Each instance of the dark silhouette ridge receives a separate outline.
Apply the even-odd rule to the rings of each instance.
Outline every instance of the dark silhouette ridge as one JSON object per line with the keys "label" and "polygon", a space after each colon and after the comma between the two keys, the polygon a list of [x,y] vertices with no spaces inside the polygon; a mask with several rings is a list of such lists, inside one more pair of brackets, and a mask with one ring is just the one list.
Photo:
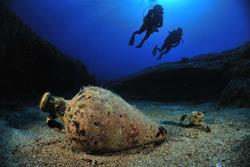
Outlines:
{"label": "dark silhouette ridge", "polygon": [[68,95],[75,94],[83,85],[94,84],[95,80],[93,76],[90,76],[84,64],[77,60],[71,58],[61,52],[48,42],[43,40],[20,21],[18,17],[13,14],[0,2],[0,77],[1,75],[0,84],[0,101],[35,101],[46,91],[50,91],[58,95]]}
{"label": "dark silhouette ridge", "polygon": [[181,61],[172,63],[167,63],[146,69],[136,74],[110,83],[113,90],[126,97],[134,99],[154,100],[161,101],[206,101],[208,100],[217,101],[222,105],[229,105],[246,106],[250,107],[250,63],[250,42],[248,42],[237,48],[219,53],[196,56],[190,59],[184,57]]}

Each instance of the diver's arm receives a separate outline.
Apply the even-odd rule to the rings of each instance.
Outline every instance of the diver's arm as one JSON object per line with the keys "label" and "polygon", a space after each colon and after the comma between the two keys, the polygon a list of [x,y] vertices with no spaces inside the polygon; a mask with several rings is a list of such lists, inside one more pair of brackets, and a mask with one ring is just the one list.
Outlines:
{"label": "diver's arm", "polygon": [[159,23],[157,25],[158,28],[163,26],[163,18],[164,17],[160,16]]}
{"label": "diver's arm", "polygon": [[174,44],[173,44],[172,48],[173,48],[177,47],[180,43],[180,39],[179,41]]}

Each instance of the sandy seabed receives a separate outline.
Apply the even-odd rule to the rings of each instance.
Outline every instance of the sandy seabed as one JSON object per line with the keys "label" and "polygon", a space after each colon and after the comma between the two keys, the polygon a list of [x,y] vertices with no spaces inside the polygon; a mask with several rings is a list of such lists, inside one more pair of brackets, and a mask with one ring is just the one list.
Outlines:
{"label": "sandy seabed", "polygon": [[[39,112],[38,107],[3,107],[0,112],[0,166],[7,167],[25,166],[36,167],[50,166],[59,167],[84,167],[91,166],[136,167],[213,167],[217,163],[221,163],[226,167],[250,167],[250,108],[220,107],[213,103],[194,104],[186,103],[162,103],[139,101],[129,102],[134,105],[146,115],[166,128],[168,132],[168,137],[167,141],[160,145],[156,145],[152,144],[134,149],[111,154],[97,155],[91,155],[75,150],[71,145],[64,133],[49,129],[45,123],[46,114]],[[193,111],[199,111],[204,112],[206,122],[213,132],[207,133],[195,128],[184,128],[177,125],[182,114]]]}

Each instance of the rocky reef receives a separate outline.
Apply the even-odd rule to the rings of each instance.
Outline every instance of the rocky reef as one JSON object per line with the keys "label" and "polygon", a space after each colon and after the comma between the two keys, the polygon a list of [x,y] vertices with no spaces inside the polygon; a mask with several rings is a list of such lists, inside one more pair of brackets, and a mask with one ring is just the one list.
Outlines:
{"label": "rocky reef", "polygon": [[89,75],[85,65],[79,61],[71,58],[60,51],[48,42],[42,39],[24,24],[22,22],[19,18],[12,13],[0,2],[0,74],[1,78],[0,87],[0,99],[3,101],[15,100],[20,101],[32,100],[37,101],[44,91],[50,91],[58,95],[73,94],[77,92],[82,86],[92,83],[95,81],[94,77]]}
{"label": "rocky reef", "polygon": [[183,58],[180,62],[167,63],[146,69],[134,75],[126,77],[111,83],[111,88],[115,91],[122,95],[130,98],[163,101],[194,101],[196,102],[210,100],[217,101],[222,105],[250,106],[250,58],[250,41],[241,46],[231,50],[220,53],[213,53],[196,56],[192,58]]}

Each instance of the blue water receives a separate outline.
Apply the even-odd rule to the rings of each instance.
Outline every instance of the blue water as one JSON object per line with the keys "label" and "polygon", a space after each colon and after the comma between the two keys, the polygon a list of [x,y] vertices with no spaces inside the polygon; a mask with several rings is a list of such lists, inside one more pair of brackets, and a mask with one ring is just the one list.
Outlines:
{"label": "blue water", "polygon": [[[163,5],[165,10],[164,24],[159,33],[154,33],[141,49],[128,46],[128,41],[132,32],[138,29],[141,25],[143,17],[153,2],[149,0],[10,0],[10,8],[34,31],[41,36],[72,57],[80,59],[88,68],[91,73],[96,75],[98,80],[106,80],[115,79],[133,73],[146,67],[155,65],[169,61],[175,61],[185,57],[191,57],[202,53],[215,52],[230,49],[250,40],[250,36],[249,9],[247,5],[248,0],[152,0]],[[160,61],[151,55],[151,51],[155,44],[161,45],[169,31],[180,26],[184,29],[184,42],[174,49]],[[137,43],[142,38],[138,38]]]}

